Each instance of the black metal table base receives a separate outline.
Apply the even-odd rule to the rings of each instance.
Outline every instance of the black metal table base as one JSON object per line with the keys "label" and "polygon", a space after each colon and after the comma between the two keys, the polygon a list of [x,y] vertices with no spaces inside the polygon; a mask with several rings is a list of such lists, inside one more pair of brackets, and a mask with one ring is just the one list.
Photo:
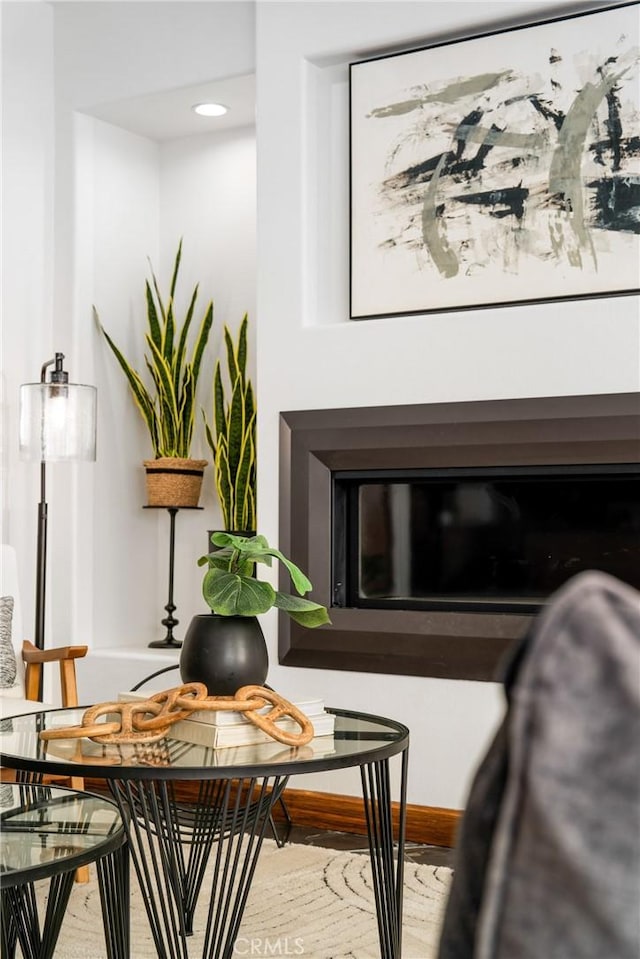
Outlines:
{"label": "black metal table base", "polygon": [[258,856],[273,809],[286,784],[287,776],[262,779],[201,781],[197,803],[191,806],[176,801],[174,783],[163,781],[113,782],[112,790],[128,822],[129,845],[159,959],[188,959],[188,937],[193,934],[195,912],[206,871],[213,852],[212,885],[204,932],[203,959],[229,959],[232,955]]}
{"label": "black metal table base", "polygon": [[51,879],[45,917],[41,928],[34,884],[28,883],[3,890],[1,895],[2,905],[2,959],[11,959],[15,954],[16,941],[18,942],[24,959],[52,959],[74,880],[74,871],[55,876]]}
{"label": "black metal table base", "polygon": [[[50,881],[45,913],[41,922],[34,883],[26,883],[3,889],[0,895],[0,954],[3,959],[13,959],[18,943],[24,959],[52,959],[75,879],[75,870],[54,875]],[[126,845],[97,861],[97,865],[107,953],[108,959],[129,959],[129,874],[128,851]]]}
{"label": "black metal table base", "polygon": [[389,765],[388,760],[361,766],[361,777],[369,843],[381,954],[381,959],[400,959],[401,955],[404,860],[404,845],[406,821],[406,789],[408,750],[402,753],[401,799],[397,846],[394,842]]}
{"label": "black metal table base", "polygon": [[130,955],[130,865],[129,848],[127,843],[109,856],[103,857],[96,862],[106,947],[107,959],[129,959]]}
{"label": "black metal table base", "polygon": [[[110,786],[128,824],[129,847],[143,896],[158,959],[189,959],[188,939],[193,933],[197,901],[209,866],[212,877],[209,907],[203,920],[204,936],[202,959],[231,959],[262,843],[275,805],[286,786],[287,778],[278,776],[259,779],[201,781],[196,803],[190,806],[176,800],[174,782],[163,780],[115,781]],[[389,765],[388,759],[361,767],[363,789],[382,959],[400,959],[401,948],[405,797],[407,754],[402,755],[402,802],[397,844],[392,823]]]}

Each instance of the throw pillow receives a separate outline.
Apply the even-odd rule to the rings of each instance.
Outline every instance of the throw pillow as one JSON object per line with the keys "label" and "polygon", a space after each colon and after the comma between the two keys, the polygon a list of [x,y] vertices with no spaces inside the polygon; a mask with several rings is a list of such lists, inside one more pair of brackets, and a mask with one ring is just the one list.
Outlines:
{"label": "throw pillow", "polygon": [[14,600],[11,596],[0,597],[0,688],[8,688],[15,685],[17,670],[15,653],[12,643],[12,623]]}

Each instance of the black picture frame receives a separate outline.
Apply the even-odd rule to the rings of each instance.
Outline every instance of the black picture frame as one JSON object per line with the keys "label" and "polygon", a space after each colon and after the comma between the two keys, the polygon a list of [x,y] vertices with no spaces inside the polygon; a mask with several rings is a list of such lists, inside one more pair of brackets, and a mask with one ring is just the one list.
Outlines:
{"label": "black picture frame", "polygon": [[360,319],[523,304],[544,301],[633,294],[640,292],[640,29],[639,2],[625,3],[350,63],[350,317]]}

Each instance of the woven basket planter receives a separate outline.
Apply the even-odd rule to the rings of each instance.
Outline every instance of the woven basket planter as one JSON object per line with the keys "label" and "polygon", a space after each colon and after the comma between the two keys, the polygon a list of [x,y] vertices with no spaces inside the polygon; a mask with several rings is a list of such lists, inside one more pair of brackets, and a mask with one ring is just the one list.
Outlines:
{"label": "woven basket planter", "polygon": [[182,458],[166,458],[144,461],[146,475],[148,506],[177,507],[194,507],[198,505],[201,489],[204,469],[208,461]]}

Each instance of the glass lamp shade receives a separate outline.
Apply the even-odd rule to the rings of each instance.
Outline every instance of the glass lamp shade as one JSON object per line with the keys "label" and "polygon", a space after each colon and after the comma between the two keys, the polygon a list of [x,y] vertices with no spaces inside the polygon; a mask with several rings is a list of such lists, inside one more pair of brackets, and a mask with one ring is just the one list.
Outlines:
{"label": "glass lamp shade", "polygon": [[20,386],[20,410],[19,445],[21,458],[34,461],[65,461],[96,460],[96,424],[97,390],[92,386],[67,383],[33,383]]}

